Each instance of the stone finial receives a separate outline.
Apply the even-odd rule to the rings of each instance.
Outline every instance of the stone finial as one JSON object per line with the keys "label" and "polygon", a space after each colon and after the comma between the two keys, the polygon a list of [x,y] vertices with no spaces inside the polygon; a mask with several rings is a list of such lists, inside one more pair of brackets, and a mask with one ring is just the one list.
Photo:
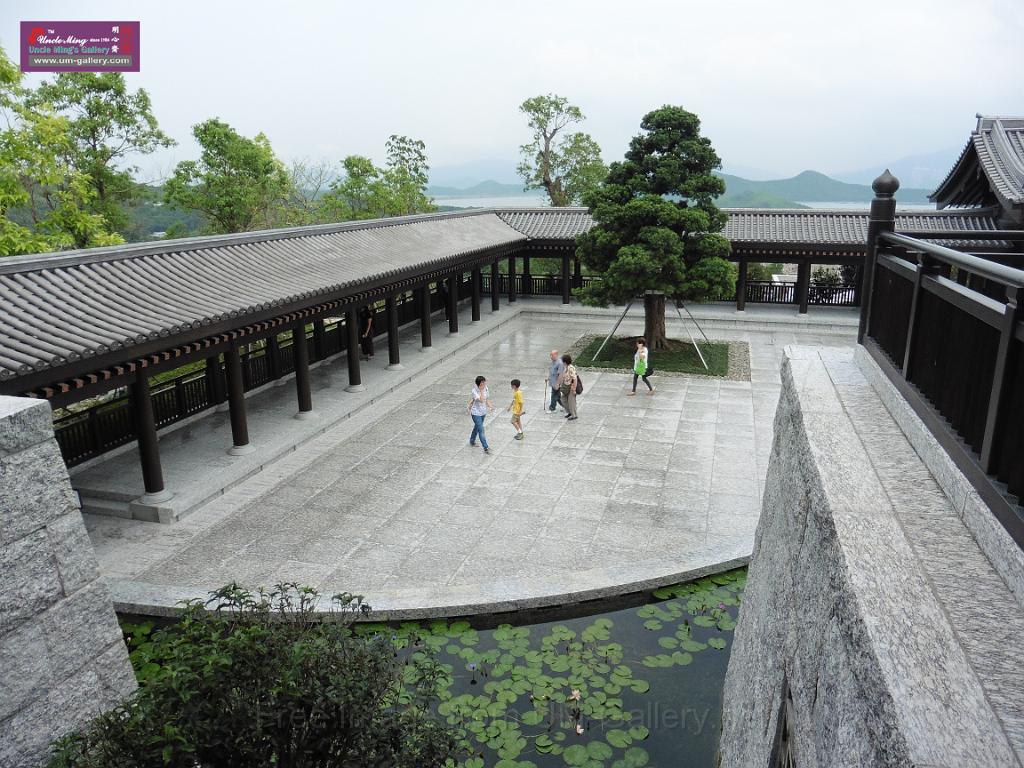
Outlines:
{"label": "stone finial", "polygon": [[883,173],[874,180],[872,184],[872,188],[878,197],[893,197],[900,186],[899,180],[886,169]]}

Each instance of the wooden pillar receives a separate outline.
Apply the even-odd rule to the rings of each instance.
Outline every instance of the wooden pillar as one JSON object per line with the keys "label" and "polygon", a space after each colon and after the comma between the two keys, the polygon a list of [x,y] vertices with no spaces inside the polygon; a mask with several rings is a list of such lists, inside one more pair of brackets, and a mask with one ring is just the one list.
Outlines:
{"label": "wooden pillar", "polygon": [[472,322],[478,322],[481,318],[481,291],[482,275],[479,266],[472,268],[471,279],[471,292]]}
{"label": "wooden pillar", "polygon": [[532,283],[532,279],[529,254],[522,257],[523,267],[522,271],[523,283],[523,290],[522,292],[524,296],[533,296]]}
{"label": "wooden pillar", "polygon": [[582,287],[582,268],[581,261],[578,256],[574,256],[573,260],[574,274],[574,279],[573,281],[574,287],[578,288]]}
{"label": "wooden pillar", "polygon": [[449,335],[455,335],[459,333],[458,318],[458,299],[461,276],[461,272],[449,276],[448,281],[448,309]]}
{"label": "wooden pillar", "polygon": [[432,348],[431,329],[431,296],[430,287],[429,283],[416,289],[416,296],[419,307],[421,336],[421,347],[422,351],[428,351]]}
{"label": "wooden pillar", "polygon": [[492,312],[497,312],[500,308],[500,281],[499,266],[497,260],[491,263],[491,306]]}
{"label": "wooden pillar", "polygon": [[[325,324],[323,318],[316,318],[313,322],[314,360],[319,361],[323,360],[327,357],[326,348]],[[303,338],[305,338],[304,329],[303,331]]]}
{"label": "wooden pillar", "polygon": [[249,442],[245,401],[244,385],[238,346],[234,341],[224,353],[231,428],[233,441],[233,445],[227,453],[237,456],[252,453],[255,449]]}
{"label": "wooden pillar", "polygon": [[982,468],[990,475],[996,474],[1001,457],[1000,452],[1003,441],[1003,435],[1006,429],[1020,429],[1020,424],[1012,425],[1009,412],[1014,373],[1017,366],[1017,354],[1014,342],[1017,327],[1024,314],[1024,307],[1019,303],[1020,289],[1009,285],[1006,290],[1007,302],[1004,307],[1002,321],[998,327],[1000,334],[990,394],[981,454]]}
{"label": "wooden pillar", "polygon": [[562,254],[562,267],[561,271],[562,291],[562,304],[570,304],[570,255],[567,251]]}
{"label": "wooden pillar", "polygon": [[805,260],[798,264],[798,275],[795,298],[799,306],[799,313],[806,314],[808,309],[808,304],[811,266],[809,261]]}
{"label": "wooden pillar", "polygon": [[398,311],[396,298],[393,294],[387,296],[385,300],[388,336],[389,364],[387,370],[402,370],[403,367],[400,362],[399,328],[398,315]]}
{"label": "wooden pillar", "polygon": [[219,405],[225,402],[227,396],[223,374],[220,363],[220,355],[216,354],[206,358],[206,367],[205,371],[209,401],[213,405]]}
{"label": "wooden pillar", "polygon": [[895,195],[900,185],[898,179],[891,175],[888,169],[871,183],[875,194],[870,207],[861,296],[862,301],[858,334],[858,343],[862,343],[869,327],[878,239],[883,232],[890,232],[894,230],[896,205]]}
{"label": "wooden pillar", "polygon": [[298,405],[299,410],[295,417],[302,419],[312,415],[312,406],[309,365],[310,361],[309,350],[306,340],[304,320],[300,320],[293,327],[293,346],[295,369],[295,377]]}
{"label": "wooden pillar", "polygon": [[736,307],[737,311],[744,311],[748,276],[748,260],[745,258],[740,258],[738,268],[738,276],[736,288]]}
{"label": "wooden pillar", "polygon": [[347,357],[349,383],[345,390],[349,392],[360,392],[366,388],[361,384],[360,364],[359,357],[360,353],[358,319],[356,309],[350,308],[345,311],[345,320],[347,343]]}
{"label": "wooden pillar", "polygon": [[508,289],[508,299],[509,303],[513,303],[517,301],[516,288],[516,258],[514,254],[508,256],[508,278],[509,282]]}
{"label": "wooden pillar", "polygon": [[145,492],[139,501],[144,504],[151,504],[166,501],[173,495],[165,489],[151,396],[148,381],[148,368],[138,368],[135,373],[135,380],[131,387],[131,400],[133,405],[135,425]]}
{"label": "wooden pillar", "polygon": [[281,379],[282,371],[280,348],[278,341],[278,335],[276,331],[266,338],[266,353],[268,364],[269,375],[272,380],[277,381]]}

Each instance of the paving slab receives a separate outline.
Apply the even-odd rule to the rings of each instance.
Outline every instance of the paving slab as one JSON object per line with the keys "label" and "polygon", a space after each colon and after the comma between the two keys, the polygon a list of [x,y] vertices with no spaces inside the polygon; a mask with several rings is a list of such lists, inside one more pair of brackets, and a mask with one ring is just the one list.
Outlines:
{"label": "paving slab", "polygon": [[[520,301],[488,330],[462,336],[406,383],[394,385],[395,372],[365,372],[363,399],[343,393],[333,377],[344,376],[344,365],[324,374],[314,405],[330,425],[263,460],[250,475],[204,500],[187,516],[170,525],[92,514],[85,518],[104,574],[121,611],[168,614],[181,599],[199,597],[231,580],[253,587],[298,580],[326,593],[361,592],[380,617],[454,615],[557,604],[658,586],[745,562],[750,557],[770,448],[782,350],[791,343],[852,346],[856,333],[847,313],[829,313],[823,329],[813,330],[813,316],[802,316],[795,327],[760,317],[736,327],[719,326],[708,333],[715,339],[745,341],[751,355],[750,381],[654,377],[655,395],[628,397],[629,372],[590,372],[576,422],[544,410],[544,382],[549,350],[569,348],[583,335],[608,331],[612,314],[574,316],[549,301]],[[474,376],[488,376],[492,402],[501,409],[511,400],[509,379],[521,378],[526,402],[525,439],[517,442],[504,412],[488,418],[489,455],[467,443],[471,424],[465,409]],[[185,435],[161,438],[166,475],[186,483],[204,466],[195,459],[207,442],[219,453],[229,441],[227,421],[215,414]],[[291,387],[273,387],[261,394],[260,409],[250,419],[250,431],[273,443],[273,424],[291,420],[295,405]],[[625,322],[622,333],[640,333],[642,314]],[[133,472],[128,454],[113,459],[124,474]],[[109,468],[101,473],[116,491],[117,474]]]}

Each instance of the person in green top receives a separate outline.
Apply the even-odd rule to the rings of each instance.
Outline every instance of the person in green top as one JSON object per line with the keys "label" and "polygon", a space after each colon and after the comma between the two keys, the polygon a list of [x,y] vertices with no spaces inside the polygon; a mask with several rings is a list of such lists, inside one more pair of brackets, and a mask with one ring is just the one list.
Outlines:
{"label": "person in green top", "polygon": [[655,391],[648,378],[652,370],[650,363],[650,357],[645,338],[642,337],[636,340],[636,352],[634,356],[634,360],[632,390],[628,396],[635,396],[638,379],[642,378],[649,390],[648,394],[651,395]]}

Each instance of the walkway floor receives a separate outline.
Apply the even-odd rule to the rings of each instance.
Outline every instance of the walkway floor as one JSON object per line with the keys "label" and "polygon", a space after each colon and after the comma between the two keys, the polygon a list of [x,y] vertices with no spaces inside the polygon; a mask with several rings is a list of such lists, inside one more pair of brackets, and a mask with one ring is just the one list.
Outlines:
{"label": "walkway floor", "polygon": [[[766,315],[729,329],[737,313],[703,319],[712,338],[746,340],[751,352],[751,381],[656,377],[656,395],[627,397],[628,374],[589,373],[576,422],[542,410],[543,380],[549,349],[567,349],[583,334],[605,331],[610,324],[597,313],[563,314],[556,304],[522,301],[517,307],[537,309],[505,320],[500,313],[456,339],[444,339],[435,361],[419,363],[414,351],[402,354],[416,365],[402,374],[372,369],[365,374],[366,394],[343,393],[345,365],[336,363],[318,372],[314,406],[334,425],[278,459],[261,459],[263,470],[169,526],[90,514],[85,518],[119,608],[154,611],[233,580],[252,586],[299,580],[329,593],[345,590],[365,594],[369,603],[382,611],[415,616],[419,609],[451,613],[552,603],[668,581],[750,556],[771,440],[782,350],[787,343],[851,345],[855,331],[851,313],[827,314],[820,333],[808,331],[805,317],[792,329]],[[229,435],[226,415],[213,415],[160,441],[170,489],[208,462],[221,461]],[[524,380],[526,439],[517,442],[503,414],[489,420],[490,456],[467,444],[471,424],[464,408],[473,376],[487,375],[494,404],[503,408],[510,399],[509,379]],[[271,387],[250,410],[253,441],[271,454],[290,440],[295,406],[292,387]],[[113,461],[127,473],[133,454]],[[386,377],[413,377],[411,382],[397,387]],[[638,333],[639,313],[622,330]],[[109,468],[90,471],[110,479],[118,474]]]}

